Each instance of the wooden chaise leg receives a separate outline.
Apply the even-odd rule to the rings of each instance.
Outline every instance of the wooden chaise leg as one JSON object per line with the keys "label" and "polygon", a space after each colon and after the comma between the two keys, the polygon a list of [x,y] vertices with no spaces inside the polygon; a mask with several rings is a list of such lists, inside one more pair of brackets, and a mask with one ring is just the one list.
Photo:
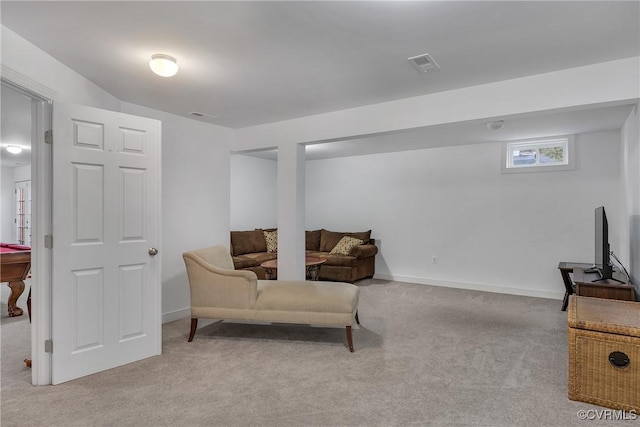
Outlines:
{"label": "wooden chaise leg", "polygon": [[350,352],[354,352],[352,337],[352,327],[350,326],[346,326],[346,332],[348,344]]}
{"label": "wooden chaise leg", "polygon": [[189,338],[188,337],[188,342],[192,342],[196,332],[198,321],[198,319],[196,318],[191,318],[191,326]]}
{"label": "wooden chaise leg", "polygon": [[358,316],[358,312],[356,311],[355,315],[355,319],[357,324],[360,325],[359,317]]}

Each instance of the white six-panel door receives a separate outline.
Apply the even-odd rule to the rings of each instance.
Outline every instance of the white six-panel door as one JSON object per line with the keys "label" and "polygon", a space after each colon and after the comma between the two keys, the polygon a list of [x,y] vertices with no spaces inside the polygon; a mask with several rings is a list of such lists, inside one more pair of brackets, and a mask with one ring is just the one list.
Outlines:
{"label": "white six-panel door", "polygon": [[161,319],[160,256],[150,254],[150,248],[159,248],[160,157],[161,125],[159,121],[82,106],[56,104],[54,110],[53,197],[52,366],[52,383],[56,384],[159,354],[161,350]]}

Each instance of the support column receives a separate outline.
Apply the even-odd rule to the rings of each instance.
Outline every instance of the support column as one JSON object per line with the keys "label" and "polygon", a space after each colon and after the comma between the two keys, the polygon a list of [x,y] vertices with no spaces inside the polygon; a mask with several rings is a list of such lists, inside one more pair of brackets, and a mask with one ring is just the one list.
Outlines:
{"label": "support column", "polygon": [[305,146],[300,144],[283,144],[278,147],[278,280],[305,280]]}

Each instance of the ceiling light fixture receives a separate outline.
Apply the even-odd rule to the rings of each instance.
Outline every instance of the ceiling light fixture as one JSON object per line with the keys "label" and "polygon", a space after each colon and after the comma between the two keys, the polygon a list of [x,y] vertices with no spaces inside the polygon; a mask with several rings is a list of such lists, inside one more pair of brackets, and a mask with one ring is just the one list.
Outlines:
{"label": "ceiling light fixture", "polygon": [[499,120],[497,121],[488,122],[486,125],[488,129],[493,130],[498,130],[504,127],[504,120]]}
{"label": "ceiling light fixture", "polygon": [[156,74],[163,77],[170,77],[174,75],[178,72],[178,68],[177,61],[174,57],[164,54],[154,54],[151,58],[149,65],[152,71]]}
{"label": "ceiling light fixture", "polygon": [[20,154],[23,150],[21,147],[13,145],[8,145],[6,148],[7,151],[12,154]]}

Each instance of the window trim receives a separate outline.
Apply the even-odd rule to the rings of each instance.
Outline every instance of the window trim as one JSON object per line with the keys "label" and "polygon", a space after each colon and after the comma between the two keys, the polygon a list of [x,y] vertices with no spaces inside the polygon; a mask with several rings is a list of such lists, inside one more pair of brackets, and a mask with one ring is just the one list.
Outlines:
{"label": "window trim", "polygon": [[[508,141],[502,142],[501,169],[501,173],[519,173],[540,172],[563,171],[574,170],[576,165],[575,135],[563,135],[557,136]],[[510,154],[513,146],[529,144],[537,148],[543,147],[547,144],[560,140],[566,140],[566,145],[567,163],[559,164],[541,164],[514,166],[510,163],[512,159]]]}

